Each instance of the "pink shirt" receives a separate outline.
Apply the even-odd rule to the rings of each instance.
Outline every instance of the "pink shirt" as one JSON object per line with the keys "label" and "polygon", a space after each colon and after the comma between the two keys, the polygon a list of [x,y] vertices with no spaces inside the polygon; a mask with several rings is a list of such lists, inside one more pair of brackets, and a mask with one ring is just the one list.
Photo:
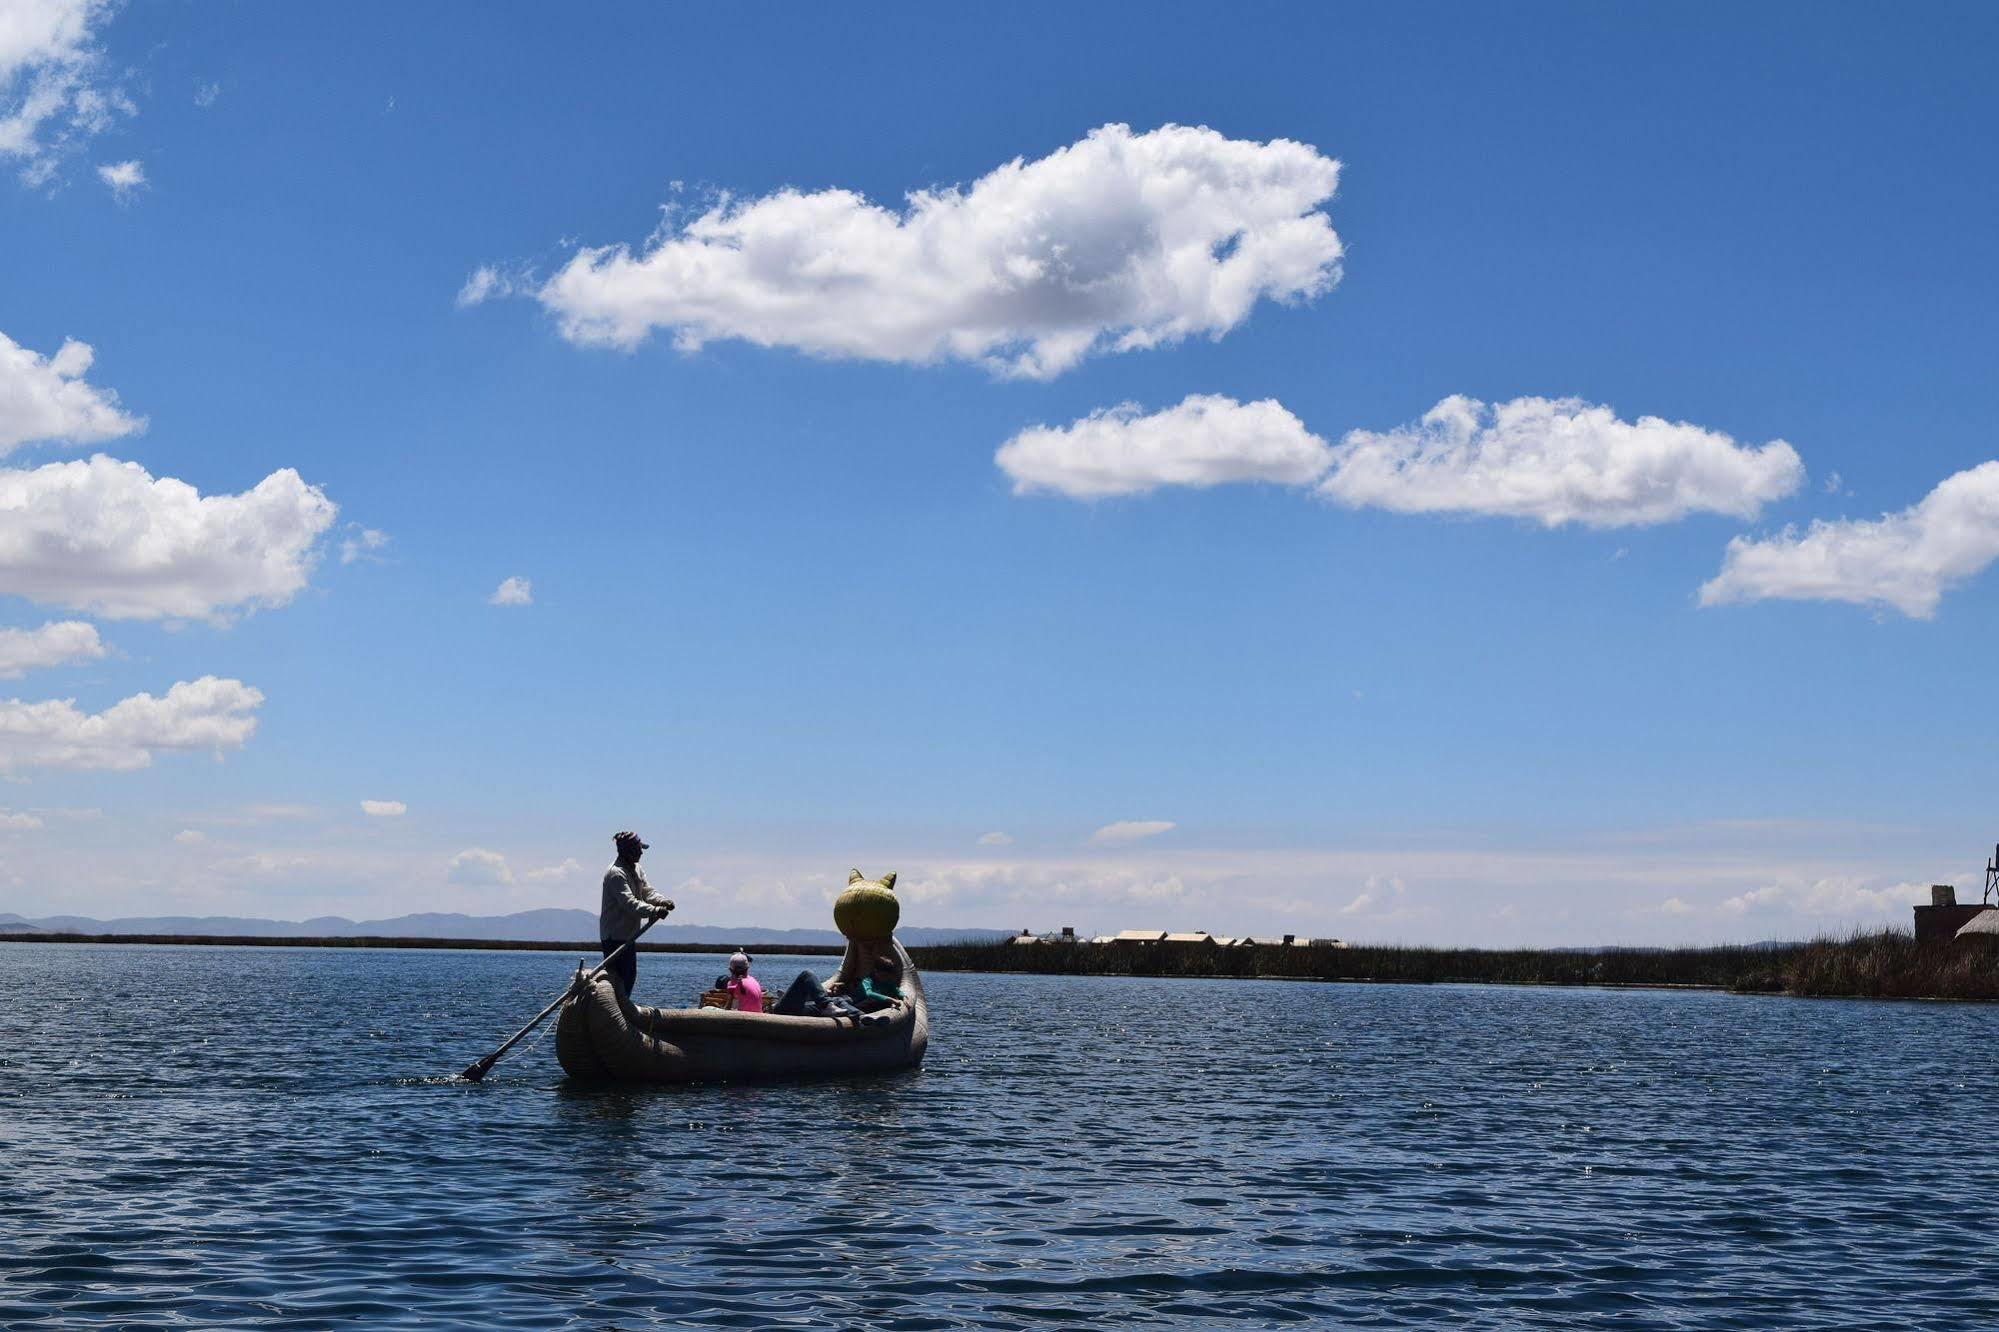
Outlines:
{"label": "pink shirt", "polygon": [[763,1009],[763,995],[761,985],[753,976],[746,975],[741,977],[732,977],[725,985],[731,996],[731,1008],[736,1010],[761,1013]]}

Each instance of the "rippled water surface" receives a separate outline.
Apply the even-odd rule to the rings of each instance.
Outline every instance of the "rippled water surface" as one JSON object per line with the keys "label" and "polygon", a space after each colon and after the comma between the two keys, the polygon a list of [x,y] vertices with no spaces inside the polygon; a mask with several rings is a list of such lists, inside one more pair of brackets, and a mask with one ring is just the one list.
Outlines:
{"label": "rippled water surface", "polygon": [[[936,1035],[924,1070],[888,1081],[607,1092],[566,1086],[548,1044],[515,1054],[481,1087],[447,1079],[562,989],[570,960],[553,954],[0,944],[0,1327],[1023,1327],[1062,1324],[1555,1328],[1999,1327],[1999,1264],[1987,1257],[1999,1215],[1984,1129],[1999,1104],[1999,1009],[1639,992],[929,975]],[[640,998],[673,1003],[713,976],[714,957],[645,957]],[[780,983],[795,960],[758,968]]]}

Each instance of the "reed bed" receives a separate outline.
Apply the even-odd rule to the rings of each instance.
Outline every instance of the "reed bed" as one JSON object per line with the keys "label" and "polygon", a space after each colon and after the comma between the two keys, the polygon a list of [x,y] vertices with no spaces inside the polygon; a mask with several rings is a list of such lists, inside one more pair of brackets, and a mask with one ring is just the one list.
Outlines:
{"label": "reed bed", "polygon": [[1986,937],[1919,945],[1907,932],[1889,930],[1876,933],[1858,933],[1842,940],[1821,939],[1801,946],[1787,968],[1785,989],[1794,994],[1827,997],[1843,996],[1918,999],[1999,1000],[1999,947]]}
{"label": "reed bed", "polygon": [[1973,941],[1920,945],[1906,932],[1885,931],[1802,943],[1674,949],[1496,950],[1390,946],[1223,947],[1199,944],[1032,944],[969,942],[911,949],[916,964],[928,970],[1002,971],[1041,974],[1270,978],[1341,981],[1711,988],[1739,992],[1831,996],[1999,1000],[1999,949]]}

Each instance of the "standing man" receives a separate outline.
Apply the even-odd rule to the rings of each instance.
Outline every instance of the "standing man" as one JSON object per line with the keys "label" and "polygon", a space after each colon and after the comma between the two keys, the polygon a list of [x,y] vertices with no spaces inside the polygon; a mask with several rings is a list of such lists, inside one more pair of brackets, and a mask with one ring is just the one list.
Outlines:
{"label": "standing man", "polygon": [[[600,942],[602,953],[607,957],[621,946],[635,940],[644,922],[663,918],[674,909],[674,903],[653,893],[638,863],[648,845],[630,830],[615,834],[616,860],[604,874],[600,920]],[[630,999],[636,978],[636,947],[626,948],[607,970],[625,998]]]}

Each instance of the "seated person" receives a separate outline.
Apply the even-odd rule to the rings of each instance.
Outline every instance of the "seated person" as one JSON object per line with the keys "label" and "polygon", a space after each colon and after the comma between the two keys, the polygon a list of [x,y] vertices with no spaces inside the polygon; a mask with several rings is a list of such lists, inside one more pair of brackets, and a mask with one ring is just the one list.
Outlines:
{"label": "seated person", "polygon": [[771,1011],[775,1014],[797,1016],[858,1016],[860,1011],[846,996],[825,986],[811,970],[805,970],[798,975]]}
{"label": "seated person", "polygon": [[900,1006],[904,1001],[900,986],[901,966],[892,954],[884,953],[877,957],[872,970],[860,979],[854,1003],[864,1013],[871,1013]]}
{"label": "seated person", "polygon": [[[851,1017],[865,1020],[866,1016],[901,1006],[904,1002],[900,987],[901,969],[899,961],[890,953],[877,957],[872,969],[856,983],[831,987],[823,985],[812,971],[801,972],[772,1011],[779,1014],[806,1016]],[[871,1025],[889,1020],[884,1017],[867,1023]]]}
{"label": "seated person", "polygon": [[728,957],[728,974],[717,978],[715,989],[727,991],[729,999],[727,1007],[733,1010],[760,1013],[764,1011],[762,988],[759,981],[750,973],[751,959],[740,950]]}

